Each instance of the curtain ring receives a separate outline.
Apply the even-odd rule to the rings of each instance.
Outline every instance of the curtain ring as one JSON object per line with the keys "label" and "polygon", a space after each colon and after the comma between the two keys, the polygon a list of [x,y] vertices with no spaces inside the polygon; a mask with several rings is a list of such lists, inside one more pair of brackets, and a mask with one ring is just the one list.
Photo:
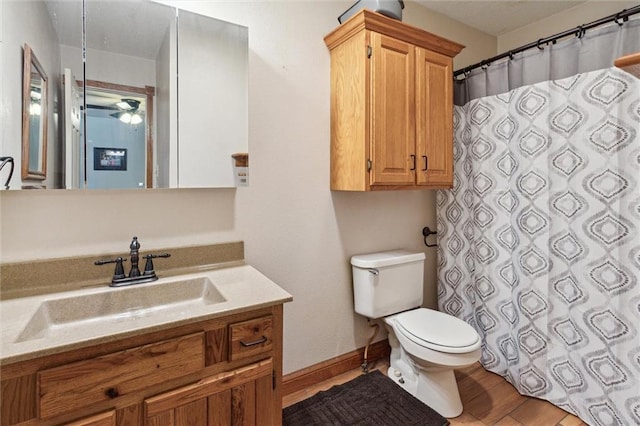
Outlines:
{"label": "curtain ring", "polygon": [[544,47],[541,46],[541,43],[543,39],[542,38],[537,41],[536,45],[539,50],[544,50]]}
{"label": "curtain ring", "polygon": [[581,25],[576,28],[576,36],[580,39],[582,39],[586,32],[582,25]]}
{"label": "curtain ring", "polygon": [[624,22],[619,22],[620,17],[620,13],[618,13],[614,19],[614,22],[620,26],[622,26]]}
{"label": "curtain ring", "polygon": [[510,61],[511,60],[515,59],[514,58],[514,54],[513,51],[509,51],[508,53]]}
{"label": "curtain ring", "polygon": [[615,18],[614,21],[614,22],[620,26],[623,26],[624,23],[628,21],[628,16],[626,16],[622,18],[619,16],[626,10],[622,10],[624,11],[618,13]]}

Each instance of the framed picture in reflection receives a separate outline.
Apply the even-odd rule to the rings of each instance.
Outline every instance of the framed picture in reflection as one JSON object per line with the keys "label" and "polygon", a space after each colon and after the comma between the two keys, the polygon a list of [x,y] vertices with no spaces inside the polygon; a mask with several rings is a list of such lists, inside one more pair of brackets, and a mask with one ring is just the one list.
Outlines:
{"label": "framed picture in reflection", "polygon": [[94,170],[119,171],[127,171],[127,149],[121,148],[104,148],[96,147],[94,150]]}

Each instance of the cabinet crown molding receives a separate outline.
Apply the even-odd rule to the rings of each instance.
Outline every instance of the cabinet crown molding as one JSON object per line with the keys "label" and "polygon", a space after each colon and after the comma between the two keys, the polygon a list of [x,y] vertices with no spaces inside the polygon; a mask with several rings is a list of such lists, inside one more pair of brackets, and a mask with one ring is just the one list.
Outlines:
{"label": "cabinet crown molding", "polygon": [[429,50],[443,54],[450,57],[456,56],[465,46],[421,29],[366,9],[363,9],[333,31],[324,37],[325,45],[331,50],[364,29],[369,30],[398,39]]}

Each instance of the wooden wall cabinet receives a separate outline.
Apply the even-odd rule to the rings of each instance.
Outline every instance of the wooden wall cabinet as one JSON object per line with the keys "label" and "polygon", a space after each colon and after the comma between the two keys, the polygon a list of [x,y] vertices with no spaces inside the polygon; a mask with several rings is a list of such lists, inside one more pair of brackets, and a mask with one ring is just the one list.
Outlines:
{"label": "wooden wall cabinet", "polygon": [[363,191],[396,189],[441,188],[451,187],[453,182],[453,80],[452,59],[464,46],[368,10],[362,10],[324,38],[331,55],[331,190]]}
{"label": "wooden wall cabinet", "polygon": [[282,420],[282,305],[268,307],[127,338],[2,366],[1,424],[101,426],[116,425],[182,425],[186,424],[219,425],[280,425]]}

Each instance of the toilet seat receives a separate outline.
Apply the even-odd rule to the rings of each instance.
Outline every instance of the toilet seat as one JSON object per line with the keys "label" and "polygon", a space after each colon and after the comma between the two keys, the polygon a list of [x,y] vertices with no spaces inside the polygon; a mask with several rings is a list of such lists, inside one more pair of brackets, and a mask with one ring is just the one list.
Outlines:
{"label": "toilet seat", "polygon": [[465,322],[453,316],[434,310],[423,308],[419,308],[392,316],[399,332],[418,345],[440,352],[455,353],[469,353],[481,347],[481,340],[474,328]]}

